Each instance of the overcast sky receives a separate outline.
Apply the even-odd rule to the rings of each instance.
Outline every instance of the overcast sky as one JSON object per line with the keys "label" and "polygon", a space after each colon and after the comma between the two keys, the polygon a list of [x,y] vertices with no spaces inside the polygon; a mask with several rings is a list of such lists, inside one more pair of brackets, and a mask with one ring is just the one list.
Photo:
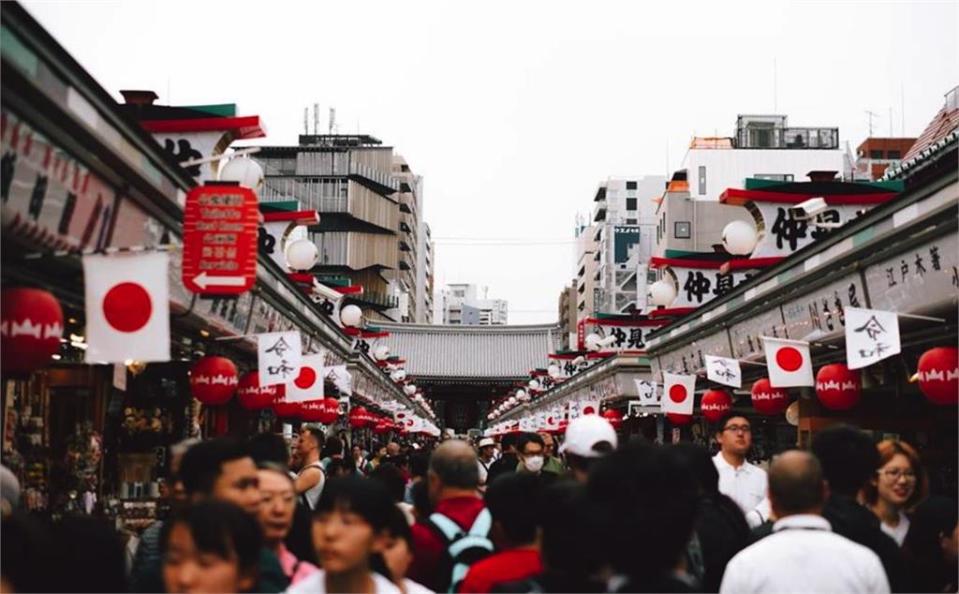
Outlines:
{"label": "overcast sky", "polygon": [[[366,132],[395,147],[425,179],[425,215],[436,239],[437,282],[473,282],[490,286],[490,297],[509,299],[511,324],[555,321],[559,292],[574,276],[573,232],[575,213],[589,211],[596,184],[610,176],[663,174],[679,165],[692,135],[732,135],[737,113],[786,113],[795,126],[839,126],[841,140],[855,148],[868,134],[866,109],[875,112],[874,134],[918,135],[941,106],[943,94],[957,83],[957,2],[951,2],[648,2],[472,2],[262,1],[120,2],[25,2],[28,9],[110,93],[129,88],[156,90],[162,104],[237,103],[241,113],[261,115],[271,144],[294,144],[303,127],[303,107],[319,102],[325,127],[328,107],[336,107],[340,133]],[[492,246],[462,238],[529,240]]]}

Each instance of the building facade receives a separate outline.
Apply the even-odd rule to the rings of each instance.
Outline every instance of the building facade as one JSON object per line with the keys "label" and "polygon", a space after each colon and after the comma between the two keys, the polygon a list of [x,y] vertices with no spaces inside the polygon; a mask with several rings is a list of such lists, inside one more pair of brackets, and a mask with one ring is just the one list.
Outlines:
{"label": "building facade", "polygon": [[574,283],[576,290],[576,298],[577,320],[587,317],[595,311],[595,303],[596,287],[598,282],[596,273],[598,266],[596,235],[599,227],[594,224],[587,224],[584,219],[579,219],[575,228],[576,239],[576,269]]}
{"label": "building facade", "polygon": [[319,261],[312,271],[321,282],[337,285],[363,286],[363,292],[349,295],[371,320],[389,320],[402,316],[397,278],[414,288],[415,284],[402,262],[412,271],[414,261],[402,245],[412,250],[411,240],[401,225],[401,218],[409,228],[409,216],[400,210],[402,201],[410,211],[413,192],[399,192],[405,186],[393,176],[394,153],[391,147],[383,146],[380,140],[368,135],[301,135],[297,146],[263,146],[254,157],[263,168],[265,177],[261,201],[279,208],[309,209],[320,212],[320,223],[309,228],[309,235],[319,249]]}
{"label": "building facade", "polygon": [[559,336],[559,345],[562,350],[569,350],[576,346],[576,338],[578,317],[577,300],[578,296],[576,282],[562,289],[558,301],[558,317],[560,329]]}
{"label": "building facade", "polygon": [[916,141],[916,138],[888,138],[870,137],[863,141],[856,149],[855,178],[866,180],[878,180],[883,176],[887,168],[899,164]]}
{"label": "building facade", "polygon": [[430,226],[426,222],[421,220],[420,232],[418,238],[416,275],[416,303],[415,322],[419,324],[432,324],[434,320],[434,257],[435,244],[432,239]]}
{"label": "building facade", "polygon": [[790,127],[786,115],[739,115],[737,121],[735,137],[694,137],[680,167],[688,172],[689,190],[692,198],[698,200],[718,201],[720,194],[729,187],[740,188],[746,178],[766,179],[786,182],[804,179],[809,171],[829,171],[844,172],[846,158],[840,149],[838,127]]}
{"label": "building facade", "polygon": [[470,284],[449,284],[442,294],[443,324],[449,325],[508,325],[508,304],[506,300],[488,298],[488,288]]}
{"label": "building facade", "polygon": [[421,301],[418,297],[420,293],[419,276],[420,252],[420,235],[422,227],[422,177],[413,173],[404,157],[398,154],[393,154],[392,173],[400,188],[396,195],[399,203],[398,259],[395,268],[389,273],[392,283],[392,291],[398,298],[399,306],[390,318],[403,322],[415,322],[419,320]]}
{"label": "building facade", "polygon": [[597,263],[593,277],[595,282],[593,310],[587,313],[628,313],[642,308],[645,304],[645,288],[648,274],[647,264],[655,246],[656,228],[656,205],[653,198],[660,196],[665,184],[665,177],[649,175],[630,177],[612,177],[600,184],[594,197],[593,223],[595,227],[593,239],[596,246],[593,258]]}

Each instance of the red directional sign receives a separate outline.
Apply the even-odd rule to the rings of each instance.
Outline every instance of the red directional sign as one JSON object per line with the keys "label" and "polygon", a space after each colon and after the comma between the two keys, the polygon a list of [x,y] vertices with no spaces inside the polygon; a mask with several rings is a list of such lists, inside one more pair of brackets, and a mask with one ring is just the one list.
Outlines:
{"label": "red directional sign", "polygon": [[182,266],[182,280],[185,287],[192,292],[204,295],[231,295],[246,292],[253,286],[256,278],[256,269],[258,226],[258,201],[255,193],[247,188],[229,185],[206,185],[193,188],[187,195],[184,216],[184,244]]}

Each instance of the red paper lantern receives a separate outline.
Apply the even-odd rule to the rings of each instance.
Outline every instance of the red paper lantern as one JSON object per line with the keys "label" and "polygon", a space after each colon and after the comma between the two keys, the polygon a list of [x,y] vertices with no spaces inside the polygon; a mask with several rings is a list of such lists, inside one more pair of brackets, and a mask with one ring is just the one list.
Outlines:
{"label": "red paper lantern", "polygon": [[666,413],[666,416],[670,423],[677,426],[683,426],[691,423],[693,419],[693,415],[689,415],[677,413]]}
{"label": "red paper lantern", "polygon": [[298,416],[300,420],[310,423],[323,423],[326,416],[327,408],[324,399],[315,400],[297,403],[299,410]]}
{"label": "red paper lantern", "polygon": [[2,289],[0,301],[0,366],[4,375],[26,375],[49,364],[53,355],[59,352],[63,330],[63,313],[58,301],[51,293],[39,289],[23,288]]}
{"label": "red paper lantern", "polygon": [[936,405],[956,405],[959,401],[959,349],[952,347],[936,347],[925,352],[920,358],[918,364],[919,385],[920,389],[930,402]]}
{"label": "red paper lantern", "polygon": [[607,420],[611,424],[613,428],[617,431],[621,428],[622,424],[622,416],[616,410],[612,409],[608,409],[603,412],[601,416]]}
{"label": "red paper lantern", "polygon": [[783,413],[790,404],[788,394],[784,389],[771,387],[770,383],[768,378],[761,378],[754,383],[751,390],[751,400],[754,409],[761,414],[772,416]]}
{"label": "red paper lantern", "polygon": [[849,369],[845,364],[837,363],[824,366],[816,373],[816,390],[817,396],[823,406],[828,409],[841,411],[851,409],[860,401],[862,389],[860,374]]}
{"label": "red paper lantern", "polygon": [[319,421],[324,424],[330,424],[335,422],[339,416],[339,401],[334,398],[326,398],[321,401],[325,404],[325,409],[324,413]]}
{"label": "red paper lantern", "polygon": [[276,385],[268,386],[260,386],[258,371],[254,370],[243,375],[238,382],[237,395],[240,405],[244,408],[250,410],[257,410],[271,407],[278,394],[278,390]]}
{"label": "red paper lantern", "polygon": [[372,430],[374,434],[380,435],[388,433],[391,429],[391,427],[385,419],[380,418],[377,421]]}
{"label": "red paper lantern", "polygon": [[203,404],[211,406],[222,405],[229,401],[238,388],[238,376],[236,367],[232,361],[224,357],[216,356],[205,356],[195,363],[190,373],[190,383],[192,395]]}
{"label": "red paper lantern", "polygon": [[726,390],[710,389],[703,394],[700,405],[700,410],[705,419],[710,423],[714,423],[720,420],[724,414],[732,409],[732,398]]}
{"label": "red paper lantern", "polygon": [[369,420],[369,415],[366,409],[360,405],[351,409],[349,415],[349,423],[352,428],[359,429],[366,427]]}

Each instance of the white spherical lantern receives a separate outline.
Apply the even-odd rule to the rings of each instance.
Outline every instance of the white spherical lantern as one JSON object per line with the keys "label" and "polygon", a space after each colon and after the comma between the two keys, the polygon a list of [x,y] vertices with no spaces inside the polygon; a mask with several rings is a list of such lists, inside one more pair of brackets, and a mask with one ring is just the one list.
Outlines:
{"label": "white spherical lantern", "polygon": [[556,365],[550,365],[548,368],[548,373],[549,377],[554,378],[554,379],[560,377],[561,373],[560,367]]}
{"label": "white spherical lantern", "polygon": [[390,351],[389,347],[386,345],[378,345],[373,352],[373,356],[375,360],[380,361],[384,361],[389,357]]}
{"label": "white spherical lantern", "polygon": [[670,280],[666,279],[662,279],[650,285],[648,291],[650,303],[656,306],[669,306],[676,298],[677,294],[676,285]]}
{"label": "white spherical lantern", "polygon": [[237,157],[228,161],[219,171],[219,181],[236,182],[241,186],[248,188],[258,193],[262,187],[264,179],[264,175],[262,167],[253,159],[244,157]]}
{"label": "white spherical lantern", "polygon": [[528,386],[530,390],[538,390],[542,387],[539,381],[535,379],[531,379],[528,383]]}
{"label": "white spherical lantern", "polygon": [[406,377],[406,372],[402,368],[393,372],[390,377],[395,382],[399,382],[403,381]]}
{"label": "white spherical lantern", "polygon": [[285,251],[286,260],[289,266],[293,270],[309,270],[315,265],[319,258],[319,254],[318,249],[314,243],[308,239],[299,239],[288,244]]}
{"label": "white spherical lantern", "polygon": [[340,314],[340,318],[343,324],[348,327],[357,327],[361,324],[362,318],[362,310],[356,305],[351,304],[342,308]]}
{"label": "white spherical lantern", "polygon": [[417,393],[416,392],[417,389],[415,385],[411,384],[407,384],[409,385],[404,386],[403,390],[406,395],[408,396],[412,396]]}
{"label": "white spherical lantern", "polygon": [[517,400],[521,402],[525,402],[528,397],[528,393],[524,390],[521,389],[517,390],[516,395]]}
{"label": "white spherical lantern", "polygon": [[756,229],[750,224],[743,221],[737,220],[731,222],[725,226],[722,232],[722,241],[725,248],[730,254],[737,255],[748,255],[752,253],[758,240],[758,235]]}
{"label": "white spherical lantern", "polygon": [[599,350],[601,345],[600,342],[602,340],[600,336],[594,333],[592,333],[586,336],[585,345],[588,350],[595,351]]}
{"label": "white spherical lantern", "polygon": [[516,405],[518,401],[516,396],[511,396],[507,401],[508,405],[510,406],[514,406]]}

